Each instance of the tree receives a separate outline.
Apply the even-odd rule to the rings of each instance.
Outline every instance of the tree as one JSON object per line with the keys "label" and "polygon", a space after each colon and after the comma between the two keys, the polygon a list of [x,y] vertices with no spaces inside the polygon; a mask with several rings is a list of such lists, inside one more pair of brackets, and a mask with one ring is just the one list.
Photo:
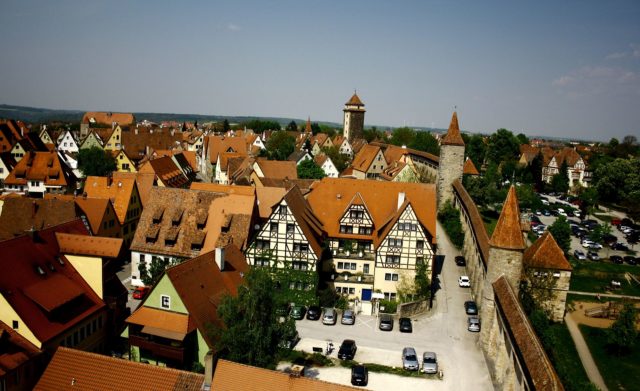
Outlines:
{"label": "tree", "polygon": [[257,133],[261,133],[268,130],[277,130],[275,131],[281,130],[281,126],[278,122],[274,121],[270,121],[257,119],[252,119],[254,120],[247,121],[240,124],[241,127],[245,127],[253,130]]}
{"label": "tree", "polygon": [[618,318],[610,327],[607,331],[607,341],[615,350],[618,355],[628,353],[634,346],[638,336],[638,332],[635,327],[635,323],[637,312],[633,304],[631,303],[625,303],[622,310],[620,312]]}
{"label": "tree", "polygon": [[342,154],[339,150],[337,146],[328,147],[322,148],[322,152],[324,152],[331,160],[336,167],[337,171],[341,172],[347,167],[349,163],[349,159],[348,155]]}
{"label": "tree", "polygon": [[311,124],[311,126],[312,134],[315,135],[321,132],[321,128],[318,123],[315,122]]}
{"label": "tree", "polygon": [[517,160],[519,156],[520,145],[518,140],[511,131],[504,129],[500,129],[489,137],[487,156],[487,161],[499,164],[504,161],[511,160]]}
{"label": "tree", "polygon": [[363,138],[369,143],[377,139],[382,140],[384,140],[384,132],[378,130],[377,127],[374,126],[369,129],[364,129],[363,132]]}
{"label": "tree", "polygon": [[540,151],[534,158],[531,162],[528,167],[529,172],[530,172],[533,179],[533,183],[537,191],[542,191],[544,186],[542,178],[543,161],[543,157]]}
{"label": "tree", "polygon": [[226,119],[224,119],[223,124],[223,132],[225,133],[229,131],[230,129],[230,125],[228,120]]}
{"label": "tree", "polygon": [[566,254],[568,254],[570,250],[571,240],[571,228],[565,216],[559,216],[555,222],[548,227],[548,231],[550,232],[558,245],[563,251]]}
{"label": "tree", "polygon": [[393,130],[391,138],[389,143],[399,146],[407,146],[411,144],[414,140],[416,136],[416,132],[412,129],[407,127],[400,127],[402,128],[397,128]]}
{"label": "tree", "polygon": [[479,170],[484,163],[486,155],[487,147],[483,137],[477,134],[475,134],[469,138],[468,142],[466,142],[466,151],[467,155],[474,163]]}
{"label": "tree", "polygon": [[524,134],[523,133],[519,133],[516,137],[522,146],[522,144],[529,144],[530,142],[529,138]]}
{"label": "tree", "polygon": [[164,271],[169,267],[179,263],[181,261],[179,260],[170,261],[169,258],[159,257],[154,256],[148,268],[146,262],[141,262],[138,266],[138,270],[140,274],[141,279],[146,286],[153,286],[158,280],[161,276]]}
{"label": "tree", "polygon": [[424,131],[419,131],[415,133],[415,137],[413,141],[407,145],[411,148],[421,151],[427,152],[432,154],[438,156],[440,150],[438,142],[434,136],[430,132]]}
{"label": "tree", "polygon": [[298,131],[298,127],[295,121],[292,120],[287,126],[286,129],[288,131]]}
{"label": "tree", "polygon": [[627,208],[627,213],[630,218],[636,219],[640,219],[640,159],[636,158],[632,159],[617,159],[607,164],[601,166],[594,172],[594,186],[598,191],[600,199],[614,204],[618,204]]}
{"label": "tree", "polygon": [[266,145],[266,152],[269,159],[274,160],[286,160],[291,153],[295,150],[295,139],[284,131],[275,131],[269,138]]}
{"label": "tree", "polygon": [[116,160],[113,156],[110,151],[105,151],[98,147],[94,147],[86,149],[80,149],[78,156],[78,169],[86,176],[105,176],[111,173],[117,169],[117,165]]}
{"label": "tree", "polygon": [[276,362],[279,342],[291,338],[295,333],[295,323],[290,317],[281,322],[276,313],[276,309],[281,303],[277,302],[273,293],[276,287],[268,271],[262,268],[254,268],[244,275],[246,284],[239,287],[237,296],[225,295],[222,299],[217,311],[219,317],[223,323],[225,327],[210,331],[218,351],[221,357],[236,362],[264,368],[273,368]]}
{"label": "tree", "polygon": [[303,179],[323,179],[326,175],[322,168],[317,165],[312,159],[306,159],[299,163],[297,167],[298,178]]}
{"label": "tree", "polygon": [[416,267],[415,284],[416,289],[416,294],[419,298],[426,299],[431,296],[431,281],[428,273],[427,272],[427,264],[424,262],[419,262]]}
{"label": "tree", "polygon": [[452,243],[456,248],[461,249],[464,244],[464,232],[462,226],[460,214],[459,210],[453,206],[450,200],[448,200],[439,211],[437,216]]}
{"label": "tree", "polygon": [[554,192],[561,193],[565,193],[569,190],[569,186],[568,169],[566,162],[563,162],[559,170],[559,172],[552,177],[551,185]]}
{"label": "tree", "polygon": [[597,207],[598,203],[599,196],[598,192],[595,188],[591,186],[592,187],[582,188],[578,194],[578,198],[580,202],[581,217],[585,218],[593,210]]}

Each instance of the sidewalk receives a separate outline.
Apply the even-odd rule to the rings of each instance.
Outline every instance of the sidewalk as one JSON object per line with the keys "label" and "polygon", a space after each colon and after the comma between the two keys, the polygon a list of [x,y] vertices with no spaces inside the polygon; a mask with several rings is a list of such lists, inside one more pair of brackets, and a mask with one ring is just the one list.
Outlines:
{"label": "sidewalk", "polygon": [[596,296],[614,298],[622,298],[636,300],[640,300],[640,297],[636,296],[624,295],[613,294],[601,293],[583,292],[579,291],[573,291],[569,290],[568,293],[573,294],[596,297]]}
{"label": "sidewalk", "polygon": [[568,313],[565,317],[565,322],[573,340],[583,366],[590,381],[596,385],[601,391],[609,391],[603,379],[584,339],[579,329],[577,324],[573,318],[571,313]]}

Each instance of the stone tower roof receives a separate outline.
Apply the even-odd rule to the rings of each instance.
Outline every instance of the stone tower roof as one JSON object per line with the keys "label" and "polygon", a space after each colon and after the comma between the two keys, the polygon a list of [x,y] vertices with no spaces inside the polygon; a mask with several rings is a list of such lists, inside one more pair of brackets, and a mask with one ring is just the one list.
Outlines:
{"label": "stone tower roof", "polygon": [[476,167],[471,159],[467,157],[463,167],[463,174],[474,175],[479,175],[479,173]]}
{"label": "stone tower roof", "polygon": [[305,132],[308,133],[312,133],[312,130],[310,118],[309,116],[306,123]]}
{"label": "stone tower roof", "polygon": [[346,104],[347,105],[351,105],[364,106],[364,104],[360,99],[357,94],[357,93],[354,92],[353,96],[350,99]]}
{"label": "stone tower roof", "polygon": [[547,231],[524,252],[523,262],[526,267],[544,269],[565,270],[570,271],[573,269],[567,260],[562,250],[558,245],[551,233]]}
{"label": "stone tower roof", "polygon": [[521,230],[520,214],[515,187],[511,185],[505,201],[498,221],[490,241],[491,246],[505,249],[516,250],[523,250],[525,245]]}
{"label": "stone tower roof", "polygon": [[457,115],[457,112],[454,111],[449,128],[441,143],[443,145],[456,145],[463,146],[465,145],[460,132]]}

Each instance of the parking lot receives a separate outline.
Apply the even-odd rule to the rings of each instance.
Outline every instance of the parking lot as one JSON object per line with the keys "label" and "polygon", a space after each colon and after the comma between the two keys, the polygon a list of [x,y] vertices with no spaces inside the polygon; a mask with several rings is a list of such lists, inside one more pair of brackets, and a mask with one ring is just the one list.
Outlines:
{"label": "parking lot", "polygon": [[[305,319],[295,322],[301,339],[294,349],[312,352],[314,347],[326,348],[327,341],[333,341],[335,349],[331,356],[337,358],[338,349],[343,339],[354,339],[358,348],[354,361],[398,367],[402,366],[401,354],[403,347],[414,347],[419,357],[426,351],[436,352],[440,368],[444,376],[441,381],[436,375],[428,378],[413,378],[370,372],[368,389],[391,390],[409,390],[426,388],[436,390],[489,390],[493,389],[486,364],[478,344],[479,333],[472,333],[467,330],[467,317],[464,307],[464,302],[470,299],[470,289],[458,287],[457,278],[464,273],[464,268],[455,265],[453,257],[457,254],[448,241],[442,230],[438,225],[438,241],[440,254],[445,255],[440,281],[441,290],[437,294],[434,308],[425,314],[412,318],[413,333],[400,333],[396,317],[392,331],[379,331],[377,316],[358,315],[355,325],[341,325],[339,319],[336,325],[323,325],[321,320],[315,321]],[[350,384],[350,370],[342,367],[314,368],[307,375],[336,383]]]}

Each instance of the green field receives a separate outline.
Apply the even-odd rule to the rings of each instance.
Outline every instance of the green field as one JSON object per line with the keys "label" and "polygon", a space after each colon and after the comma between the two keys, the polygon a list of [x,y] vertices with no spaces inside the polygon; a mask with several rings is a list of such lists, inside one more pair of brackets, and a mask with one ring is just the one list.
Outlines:
{"label": "green field", "polygon": [[564,386],[567,391],[581,391],[593,389],[580,360],[573,340],[565,324],[557,323],[549,326],[541,338],[543,344]]}
{"label": "green field", "polygon": [[620,289],[610,292],[614,294],[640,296],[640,285],[632,280],[629,284],[625,277],[625,273],[629,273],[640,279],[640,266],[620,265],[603,262],[581,261],[572,260],[573,272],[572,271],[570,290],[598,293],[604,293],[612,280],[620,281],[622,285]]}
{"label": "green field", "polygon": [[610,391],[621,390],[627,391],[640,390],[640,340],[636,342],[635,348],[629,355],[623,356],[618,356],[611,353],[607,347],[606,329],[604,329],[580,325],[580,329],[603,378],[607,386]]}

